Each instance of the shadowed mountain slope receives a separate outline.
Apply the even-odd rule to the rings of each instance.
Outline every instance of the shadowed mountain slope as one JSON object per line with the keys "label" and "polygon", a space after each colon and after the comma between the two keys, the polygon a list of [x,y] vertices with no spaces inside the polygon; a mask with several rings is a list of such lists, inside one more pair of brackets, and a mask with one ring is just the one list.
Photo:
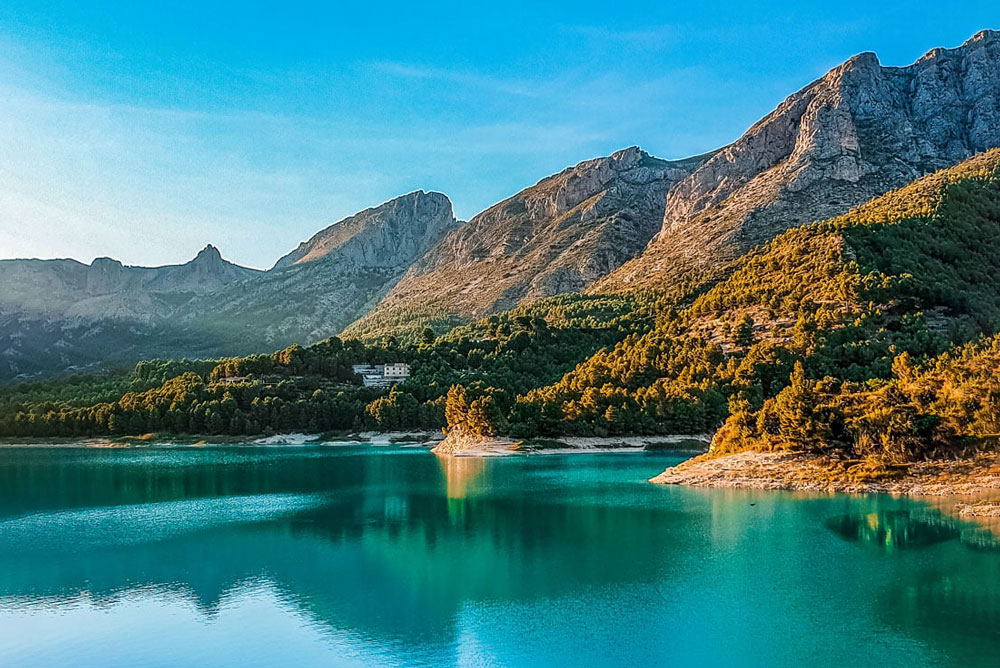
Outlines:
{"label": "shadowed mountain slope", "polygon": [[338,333],[351,322],[365,313],[397,283],[409,267],[458,225],[449,199],[441,193],[417,191],[361,212],[323,230],[278,261],[274,268],[255,279],[191,302],[177,318],[184,328],[207,333],[223,342],[226,355],[273,350],[296,343],[305,345]]}
{"label": "shadowed mountain slope", "polygon": [[49,374],[91,366],[125,364],[149,357],[203,357],[268,351],[295,343],[306,344],[331,336],[369,309],[403,274],[407,268],[457,225],[447,196],[417,191],[364,211],[327,228],[278,262],[273,270],[264,272],[240,267],[223,260],[218,250],[210,245],[188,264],[162,267],[129,267],[109,258],[98,258],[90,266],[71,260],[0,260],[0,379]]}

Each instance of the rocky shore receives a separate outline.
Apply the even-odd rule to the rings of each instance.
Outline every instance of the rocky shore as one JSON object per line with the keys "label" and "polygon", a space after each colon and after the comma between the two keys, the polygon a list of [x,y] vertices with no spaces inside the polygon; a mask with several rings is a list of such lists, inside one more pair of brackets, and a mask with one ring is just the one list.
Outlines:
{"label": "rocky shore", "polygon": [[[654,483],[723,488],[738,488],[853,493],[883,493],[916,496],[967,496],[993,493],[1000,494],[1000,453],[985,453],[967,458],[927,461],[873,472],[857,462],[847,462],[823,456],[797,452],[744,452],[725,456],[704,454],[670,468],[650,480]],[[992,501],[964,505],[960,513],[968,516],[1000,514],[1000,505]]]}

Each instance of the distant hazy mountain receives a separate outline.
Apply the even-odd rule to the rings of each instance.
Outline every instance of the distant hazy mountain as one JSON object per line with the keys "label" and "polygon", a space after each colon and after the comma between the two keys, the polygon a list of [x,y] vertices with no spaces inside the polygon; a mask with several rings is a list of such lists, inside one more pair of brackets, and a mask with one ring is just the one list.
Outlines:
{"label": "distant hazy mountain", "polygon": [[231,354],[277,349],[295,343],[308,343],[337,334],[351,322],[365,313],[394,286],[411,265],[458,225],[449,199],[441,193],[417,191],[369,209],[328,227],[279,260],[273,269],[254,278],[192,301],[177,314],[177,322],[187,330],[207,333],[220,342],[221,350]]}
{"label": "distant hazy mountain", "polygon": [[124,266],[116,260],[101,258],[88,265],[72,260],[0,260],[0,380],[83,368],[102,363],[126,363],[152,356],[192,357],[268,351],[295,343],[308,343],[335,334],[365,311],[401,277],[408,267],[456,225],[449,199],[440,193],[415,192],[362,212],[321,231],[266,272],[243,268],[225,261],[212,245],[187,264],[153,268]]}
{"label": "distant hazy mountain", "polygon": [[0,260],[0,379],[87,367],[102,363],[129,362],[142,357],[178,353],[192,355],[211,351],[213,346],[197,337],[189,338],[168,323],[169,316],[200,295],[209,294],[262,273],[226,262],[215,247],[209,245],[187,264],[158,267],[133,267],[109,258],[98,258],[88,265],[72,260]]}
{"label": "distant hazy mountain", "polygon": [[18,311],[30,316],[60,317],[95,320],[114,319],[147,323],[174,310],[182,303],[196,296],[211,293],[260,273],[256,270],[241,267],[224,260],[214,246],[209,245],[187,264],[156,267],[141,267],[127,266],[111,258],[97,258],[89,265],[68,259],[46,260],[0,260],[0,311]]}

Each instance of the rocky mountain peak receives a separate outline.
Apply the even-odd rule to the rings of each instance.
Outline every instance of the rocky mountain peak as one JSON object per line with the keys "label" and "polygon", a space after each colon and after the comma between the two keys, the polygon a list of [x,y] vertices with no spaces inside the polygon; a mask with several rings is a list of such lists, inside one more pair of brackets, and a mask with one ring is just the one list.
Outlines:
{"label": "rocky mountain peak", "polygon": [[965,43],[966,46],[980,42],[995,41],[1000,40],[1000,31],[991,29],[985,29],[978,32]]}
{"label": "rocky mountain peak", "polygon": [[638,146],[632,146],[617,151],[613,153],[608,157],[602,160],[607,162],[613,170],[620,173],[641,166],[644,162],[648,164],[657,163],[663,163],[659,166],[665,166],[666,162],[653,157]]}
{"label": "rocky mountain peak", "polygon": [[93,295],[105,294],[121,289],[126,270],[122,263],[115,259],[108,257],[100,257],[94,259],[86,271],[85,280],[85,289],[88,294]]}
{"label": "rocky mountain peak", "polygon": [[641,251],[660,227],[667,191],[706,159],[707,155],[680,161],[660,160],[634,146],[568,168],[488,208],[451,233],[415,265],[370,316],[347,330],[348,334],[365,334],[377,329],[383,321],[400,321],[418,311],[446,312],[466,319],[513,306],[521,302],[584,288]]}
{"label": "rocky mountain peak", "polygon": [[110,271],[116,271],[122,268],[123,264],[119,260],[109,257],[97,257],[92,262],[90,266],[94,270],[103,272]]}
{"label": "rocky mountain peak", "polygon": [[831,74],[841,72],[860,70],[876,70],[880,68],[881,64],[876,53],[871,51],[865,51],[857,54],[851,57],[840,66],[831,71]]}
{"label": "rocky mountain peak", "polygon": [[260,274],[258,270],[242,267],[224,259],[219,249],[212,244],[208,244],[191,260],[184,264],[145,269],[141,275],[141,285],[143,290],[155,293],[183,293],[199,295],[210,294],[223,289],[231,285]]}
{"label": "rocky mountain peak", "polygon": [[667,198],[662,228],[641,257],[625,265],[598,288],[613,289],[669,283],[681,276],[710,277],[731,259],[793,226],[838,215],[876,196],[1000,144],[1000,32],[983,31],[958,48],[932,50],[911,66],[883,67],[874,53],[866,52],[853,57],[788,98],[733,143],[718,152],[673,187]]}
{"label": "rocky mountain peak", "polygon": [[192,262],[197,263],[213,263],[220,264],[224,262],[221,253],[218,248],[211,244],[208,244],[196,255]]}
{"label": "rocky mountain peak", "polygon": [[408,265],[432,247],[449,231],[457,225],[450,199],[442,193],[419,190],[393,199],[344,219],[320,231],[293,251],[277,261],[274,269],[282,269],[319,260],[335,260],[343,266],[352,267],[364,266],[388,268]]}
{"label": "rocky mountain peak", "polygon": [[[660,182],[666,189],[666,182],[673,182],[687,175],[690,170],[683,161],[671,162],[655,158],[637,146],[632,146],[615,152],[609,156],[585,161],[543,180],[480,214],[476,218],[495,215],[499,212],[510,212],[522,207],[532,220],[550,220],[569,212],[596,195],[627,185],[632,186],[651,185]],[[590,213],[596,213],[605,205],[599,205]]]}

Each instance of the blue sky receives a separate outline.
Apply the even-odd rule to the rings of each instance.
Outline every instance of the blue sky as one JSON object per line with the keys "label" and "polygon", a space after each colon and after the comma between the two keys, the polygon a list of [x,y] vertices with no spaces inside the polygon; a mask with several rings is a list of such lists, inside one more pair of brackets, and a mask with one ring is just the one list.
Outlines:
{"label": "blue sky", "polygon": [[982,28],[1000,28],[996,1],[932,2],[724,2],[418,3],[370,2],[326,3],[104,3],[4,0],[0,5],[0,218],[0,257],[116,257],[131,265],[184,262],[210,241],[234,261],[263,268],[317,230],[360,209],[416,189],[439,190],[449,195],[462,219],[568,165],[636,143],[659,157],[684,157],[729,143],[788,95],[855,53],[875,50],[885,65],[906,65],[934,46],[957,46]]}

